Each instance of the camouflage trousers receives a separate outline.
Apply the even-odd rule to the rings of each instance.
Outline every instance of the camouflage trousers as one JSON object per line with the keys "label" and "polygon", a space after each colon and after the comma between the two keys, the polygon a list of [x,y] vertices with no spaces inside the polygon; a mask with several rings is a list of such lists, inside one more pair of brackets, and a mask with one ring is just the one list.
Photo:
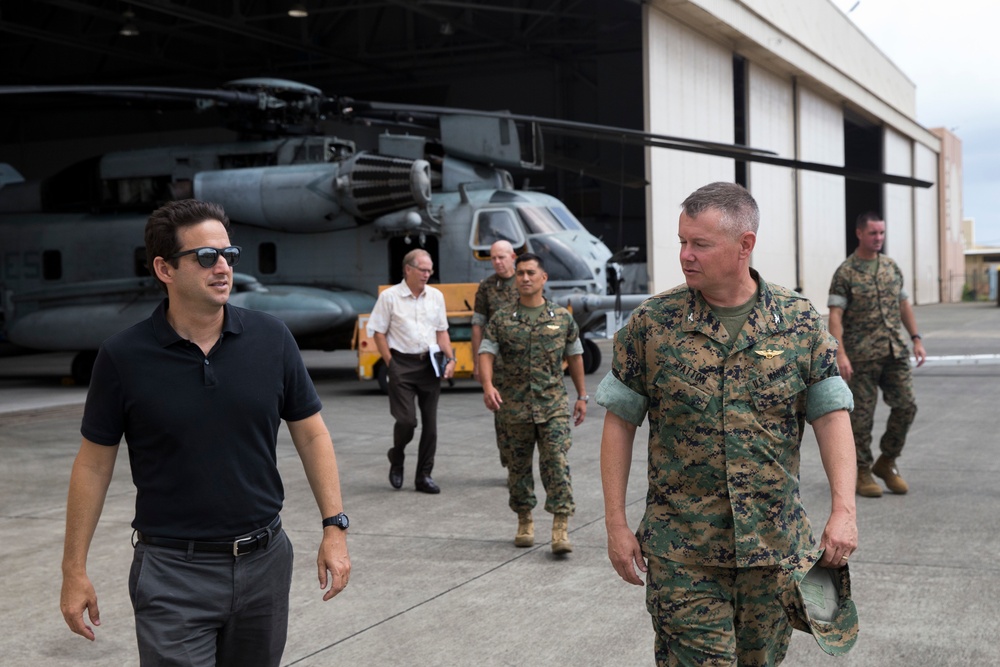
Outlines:
{"label": "camouflage trousers", "polygon": [[858,467],[871,467],[873,461],[871,446],[874,415],[878,399],[878,389],[882,389],[884,401],[891,408],[885,431],[880,442],[881,453],[888,458],[895,459],[902,453],[908,431],[916,415],[917,407],[914,396],[909,358],[884,358],[876,360],[852,362],[853,374],[849,386],[854,396],[855,407],[850,416],[855,441]]}
{"label": "camouflage trousers", "polygon": [[[533,460],[536,441],[539,454],[539,473],[546,493],[545,510],[554,514],[573,514],[575,510],[567,453],[571,445],[569,416],[553,418],[545,423],[510,423],[498,420],[498,444],[502,453],[507,455],[509,506],[515,512],[531,511],[538,502],[534,492]],[[501,428],[503,441],[501,445]]]}
{"label": "camouflage trousers", "polygon": [[776,587],[780,566],[729,568],[683,564],[647,555],[648,565],[646,595],[647,609],[651,615],[655,633],[655,659],[658,667],[771,667],[782,663],[789,645],[792,629]]}

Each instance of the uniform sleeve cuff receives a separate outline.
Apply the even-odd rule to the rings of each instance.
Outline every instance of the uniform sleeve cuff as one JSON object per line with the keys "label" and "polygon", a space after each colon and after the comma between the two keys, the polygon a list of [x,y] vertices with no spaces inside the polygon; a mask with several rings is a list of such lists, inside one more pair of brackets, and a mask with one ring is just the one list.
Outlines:
{"label": "uniform sleeve cuff", "polygon": [[476,326],[484,327],[487,325],[488,321],[487,317],[483,314],[475,312],[472,317],[471,321],[471,325]]}
{"label": "uniform sleeve cuff", "polygon": [[483,339],[480,344],[479,350],[478,354],[488,353],[498,357],[499,348],[497,344],[491,340],[487,339]]}
{"label": "uniform sleeve cuff", "polygon": [[806,417],[807,422],[811,423],[816,419],[824,415],[837,410],[845,409],[849,412],[853,411],[854,405],[853,395],[841,376],[831,376],[809,387],[807,400]]}
{"label": "uniform sleeve cuff", "polygon": [[583,355],[583,347],[581,339],[577,338],[573,343],[567,344],[564,354],[566,356]]}
{"label": "uniform sleeve cuff", "polygon": [[833,294],[829,294],[827,306],[830,307],[835,307],[843,309],[847,309],[848,302],[847,298],[843,296]]}
{"label": "uniform sleeve cuff", "polygon": [[614,376],[610,371],[598,386],[596,394],[596,402],[622,419],[637,426],[641,426],[648,409],[649,399],[632,390]]}

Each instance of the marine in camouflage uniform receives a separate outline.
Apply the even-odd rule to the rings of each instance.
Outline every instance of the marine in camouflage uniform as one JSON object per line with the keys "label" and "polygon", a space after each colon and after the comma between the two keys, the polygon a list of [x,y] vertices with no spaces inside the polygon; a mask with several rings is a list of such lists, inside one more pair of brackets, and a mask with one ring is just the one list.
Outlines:
{"label": "marine in camouflage uniform", "polygon": [[[573,415],[577,424],[583,421],[587,400],[582,363],[583,349],[577,324],[567,310],[541,296],[542,281],[538,286],[537,306],[526,305],[524,291],[515,305],[500,309],[490,318],[480,347],[485,399],[488,407],[495,409],[503,426],[498,436],[504,439],[502,447],[508,454],[509,507],[520,515],[529,514],[536,505],[532,464],[536,442],[539,450],[539,471],[546,494],[545,509],[563,520],[575,511],[567,452],[571,447],[570,418],[571,413],[564,381],[563,358],[569,360],[571,377],[580,396],[574,406]],[[505,359],[503,386],[497,388],[492,381],[492,359],[498,355]],[[522,272],[536,262],[545,271],[537,257],[526,254],[518,259],[518,281],[522,280]]]}
{"label": "marine in camouflage uniform", "polygon": [[[629,583],[642,584],[634,568],[646,571],[647,608],[654,622],[657,665],[766,666],[782,662],[793,629],[781,604],[783,562],[817,546],[799,494],[800,446],[806,421],[814,425],[833,494],[833,512],[823,536],[823,567],[843,566],[856,546],[853,495],[853,455],[847,416],[853,402],[836,364],[836,342],[809,301],[797,293],[766,282],[747,265],[756,240],[756,216],[739,235],[723,226],[725,211],[712,203],[725,195],[756,213],[756,204],[739,185],[721,183],[704,187],[687,199],[681,218],[681,262],[689,283],[647,299],[615,337],[612,369],[598,388],[597,402],[608,409],[602,443],[602,465],[610,557],[620,576]],[[625,512],[628,472],[635,429],[649,416],[648,485],[645,514],[635,535],[629,532]],[[740,285],[739,300],[726,309],[711,305],[705,293],[717,296]]]}
{"label": "marine in camouflage uniform", "polygon": [[[858,249],[842,263],[833,276],[829,292],[830,330],[840,340],[839,363],[841,372],[853,393],[856,407],[851,416],[859,469],[858,493],[876,498],[881,495],[881,488],[871,478],[870,471],[885,479],[890,489],[903,494],[909,489],[896,470],[895,459],[901,455],[909,429],[916,415],[917,407],[914,395],[908,345],[901,332],[904,325],[911,335],[918,364],[922,364],[926,356],[903,282],[903,273],[892,259],[879,253],[884,240],[885,224],[875,213],[859,216],[857,227],[859,239]],[[881,458],[875,464],[871,450],[872,434],[879,387],[890,410],[886,429],[880,441]]]}
{"label": "marine in camouflage uniform", "polygon": [[[512,247],[508,241],[498,241],[491,246],[491,260],[498,272],[480,282],[476,292],[472,322],[472,342],[474,358],[474,378],[479,381],[479,358],[478,354],[483,332],[493,314],[503,307],[511,306],[517,302],[519,295],[514,281],[513,264],[515,255]],[[498,411],[494,415],[497,446],[503,466],[507,467],[507,456],[502,444],[505,440],[501,436],[503,426],[500,421],[500,415]],[[493,384],[502,389],[503,385],[503,360],[499,356],[494,359],[493,370]],[[501,273],[509,274],[506,278]]]}
{"label": "marine in camouflage uniform", "polygon": [[497,312],[487,326],[479,353],[505,357],[504,382],[500,390],[503,401],[496,415],[503,424],[504,449],[510,454],[508,469],[509,505],[514,512],[531,511],[536,505],[532,466],[535,442],[539,451],[539,471],[546,493],[545,510],[551,513],[572,515],[575,511],[567,453],[571,445],[570,412],[562,364],[563,358],[584,353],[577,325],[568,310],[546,299],[534,322],[525,315],[521,307],[508,307]]}

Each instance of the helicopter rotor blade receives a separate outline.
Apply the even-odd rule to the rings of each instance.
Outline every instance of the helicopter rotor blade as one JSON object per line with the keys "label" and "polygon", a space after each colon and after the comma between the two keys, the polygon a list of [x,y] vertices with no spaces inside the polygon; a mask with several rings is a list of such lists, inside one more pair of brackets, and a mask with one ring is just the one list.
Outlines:
{"label": "helicopter rotor blade", "polygon": [[[356,122],[428,128],[436,128],[442,117],[460,115],[504,119],[563,135],[690,152],[841,176],[855,180],[927,188],[934,183],[911,177],[781,157],[773,151],[745,146],[652,133],[631,129],[511,113],[507,111],[488,111],[355,100],[348,97],[327,97],[311,86],[277,79],[244,79],[226,85],[243,89],[207,89],[120,85],[0,86],[0,95],[79,94],[159,101],[194,101],[198,109],[216,104],[245,110],[253,115],[248,118],[235,118],[236,127],[247,131],[262,130],[272,134],[301,134],[312,130],[312,124],[326,114]],[[267,116],[271,113],[287,112],[288,116],[276,122]],[[281,99],[282,92],[300,96],[298,101]]]}
{"label": "helicopter rotor blade", "polygon": [[731,158],[740,161],[755,162],[801,170],[837,175],[860,181],[928,188],[933,186],[932,182],[906,176],[888,174],[878,171],[853,168],[781,157],[773,151],[738,145],[644,132],[639,130],[510,113],[505,111],[496,112],[417,105],[403,105],[351,100],[351,109],[345,116],[353,118],[373,117],[388,120],[405,117],[412,122],[418,119],[427,122],[436,117],[455,114],[504,118],[520,123],[535,124],[546,130],[565,135],[604,141],[615,141],[625,144],[645,146]]}

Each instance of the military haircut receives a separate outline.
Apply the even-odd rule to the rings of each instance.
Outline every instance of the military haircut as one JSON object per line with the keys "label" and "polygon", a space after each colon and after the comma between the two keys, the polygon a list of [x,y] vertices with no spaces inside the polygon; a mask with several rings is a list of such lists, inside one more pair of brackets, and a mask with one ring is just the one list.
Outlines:
{"label": "military haircut", "polygon": [[879,221],[883,221],[883,217],[878,213],[874,211],[868,211],[859,215],[856,220],[856,230],[865,230],[869,222]]}
{"label": "military haircut", "polygon": [[527,252],[516,257],[515,262],[515,268],[523,262],[534,261],[537,263],[539,269],[547,273],[543,259],[539,256],[533,253]]}
{"label": "military haircut", "polygon": [[[155,257],[162,257],[176,269],[178,265],[178,258],[167,259],[181,250],[176,232],[181,228],[195,225],[210,220],[216,220],[223,224],[228,233],[231,223],[222,206],[216,203],[192,199],[184,199],[169,202],[154,211],[150,216],[145,227],[144,236],[146,251],[146,265],[151,275],[156,276],[153,266]],[[157,277],[160,286],[166,293],[166,285]]]}
{"label": "military haircut", "polygon": [[759,209],[755,200],[743,186],[730,182],[714,182],[695,190],[681,203],[684,213],[692,219],[711,208],[722,212],[721,227],[735,238],[746,232],[757,232],[760,218]]}

